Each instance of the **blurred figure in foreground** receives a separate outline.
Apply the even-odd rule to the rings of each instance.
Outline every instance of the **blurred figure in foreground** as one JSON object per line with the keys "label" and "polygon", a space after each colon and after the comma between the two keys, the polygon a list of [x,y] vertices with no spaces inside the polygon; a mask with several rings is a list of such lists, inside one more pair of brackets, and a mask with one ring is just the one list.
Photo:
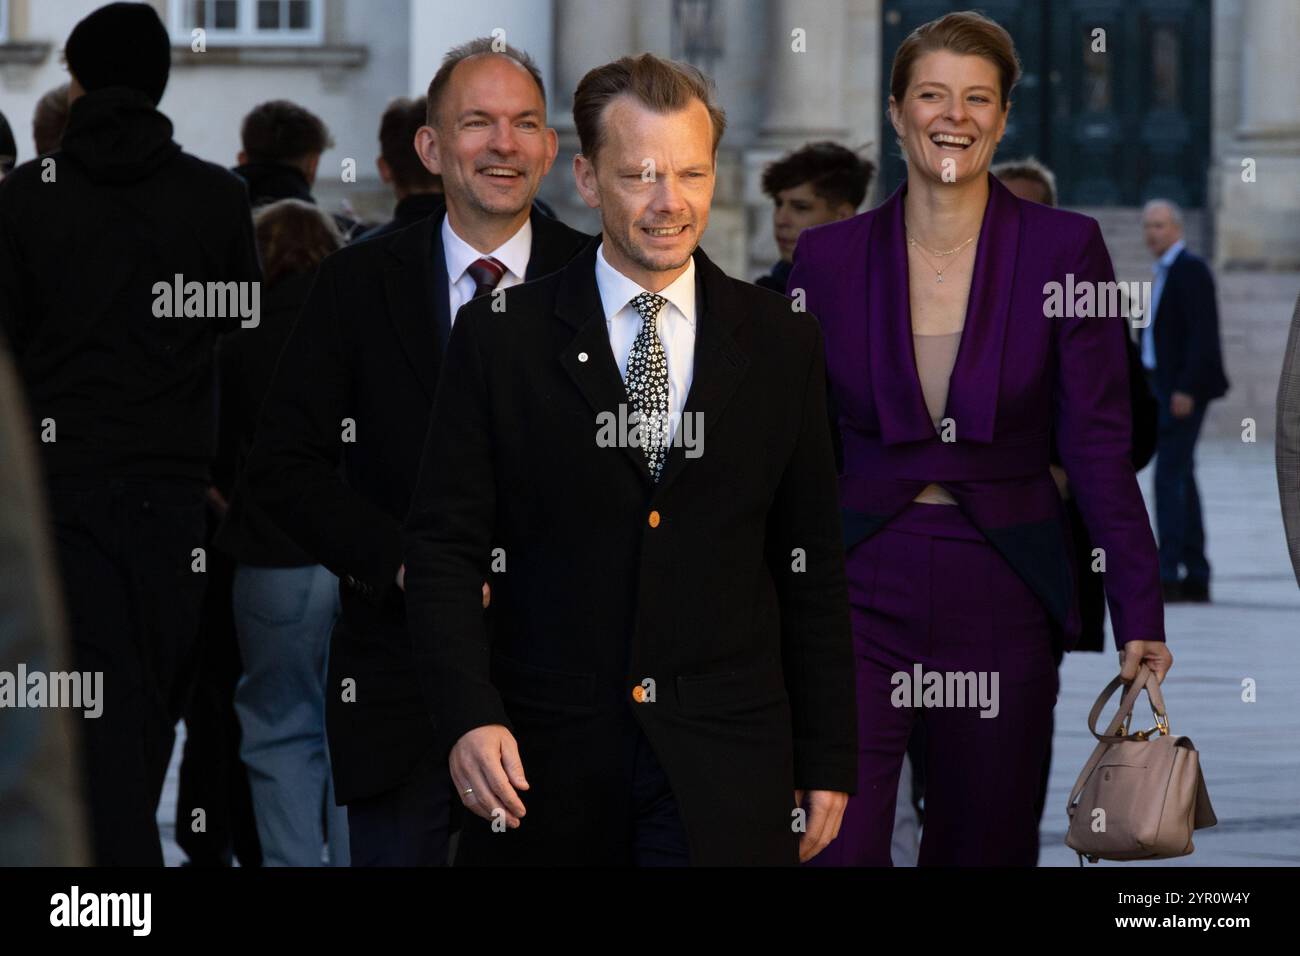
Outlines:
{"label": "blurred figure in foreground", "polygon": [[169,76],[171,49],[168,33],[151,5],[114,2],[78,22],[64,46],[70,80],[70,116],[60,149],[17,168],[0,185],[0,319],[27,389],[30,428],[38,434],[77,671],[103,675],[102,716],[82,722],[84,770],[95,862],[102,865],[158,866],[164,861],[155,815],[179,720],[188,695],[205,581],[203,555],[205,503],[215,445],[213,349],[217,334],[256,319],[258,267],[245,188],[231,173],[180,151],[169,119],[157,110]]}

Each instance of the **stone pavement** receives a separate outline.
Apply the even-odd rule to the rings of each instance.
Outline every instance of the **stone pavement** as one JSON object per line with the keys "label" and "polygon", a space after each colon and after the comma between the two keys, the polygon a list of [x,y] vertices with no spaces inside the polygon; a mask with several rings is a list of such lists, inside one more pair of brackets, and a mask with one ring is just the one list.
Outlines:
{"label": "stone pavement", "polygon": [[[1216,439],[1200,444],[1197,473],[1206,516],[1209,555],[1214,571],[1211,605],[1174,605],[1167,609],[1167,633],[1176,663],[1163,687],[1173,732],[1190,736],[1197,746],[1219,824],[1195,835],[1196,853],[1174,861],[1117,865],[1300,866],[1300,593],[1288,562],[1279,509],[1271,443],[1250,444]],[[1056,717],[1052,773],[1042,832],[1041,866],[1078,866],[1076,855],[1064,845],[1066,798],[1094,743],[1085,722],[1094,698],[1118,669],[1115,653],[1068,655],[1063,665]],[[177,865],[183,858],[172,837],[181,731],[159,813],[168,865]],[[1242,702],[1242,681],[1255,680],[1257,702]],[[1152,468],[1140,475],[1150,505]],[[1144,697],[1134,717],[1147,716]]]}
{"label": "stone pavement", "polygon": [[[1199,445],[1198,482],[1205,510],[1209,556],[1213,571],[1211,605],[1175,604],[1166,609],[1166,629],[1175,664],[1162,688],[1174,733],[1190,736],[1200,753],[1207,785],[1219,822],[1216,827],[1196,832],[1194,854],[1177,860],[1134,864],[1101,863],[1096,865],[1300,866],[1300,633],[1300,593],[1287,556],[1278,502],[1272,446],[1220,440]],[[1041,866],[1078,866],[1078,857],[1064,845],[1066,800],[1077,774],[1095,744],[1085,725],[1094,698],[1117,671],[1117,657],[1110,653],[1068,655],[1062,667],[1049,795],[1041,832]],[[1244,679],[1255,681],[1256,703],[1242,702]],[[1143,696],[1135,710],[1134,727],[1150,715]],[[1150,506],[1153,468],[1140,476]]]}

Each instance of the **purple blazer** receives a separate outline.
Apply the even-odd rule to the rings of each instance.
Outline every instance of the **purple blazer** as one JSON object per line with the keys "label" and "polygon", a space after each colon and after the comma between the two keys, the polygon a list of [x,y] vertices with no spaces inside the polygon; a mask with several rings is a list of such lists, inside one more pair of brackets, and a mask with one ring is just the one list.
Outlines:
{"label": "purple blazer", "polygon": [[847,549],[879,530],[931,481],[946,487],[969,518],[1040,598],[1072,648],[1079,634],[1077,595],[1072,568],[1065,511],[1048,468],[1053,431],[1071,489],[1095,545],[1105,552],[1104,584],[1118,646],[1135,639],[1164,640],[1163,608],[1155,543],[1130,459],[1131,408],[1125,340],[1127,323],[1121,316],[1081,317],[1063,306],[1067,318],[1048,317],[1047,283],[1061,283],[1062,297],[1087,310],[1078,297],[1085,283],[1114,282],[1113,268],[1096,220],[1019,199],[990,175],[990,195],[976,252],[967,316],[944,413],[955,425],[955,441],[941,441],[927,411],[915,363],[911,330],[903,205],[906,183],[877,209],[801,233],[787,290],[820,319],[826,339],[828,383],[844,443],[840,491]]}

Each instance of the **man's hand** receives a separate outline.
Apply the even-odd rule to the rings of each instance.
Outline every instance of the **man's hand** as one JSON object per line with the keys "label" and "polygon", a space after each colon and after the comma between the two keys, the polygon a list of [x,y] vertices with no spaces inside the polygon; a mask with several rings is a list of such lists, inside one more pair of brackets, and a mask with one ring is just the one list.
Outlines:
{"label": "man's hand", "polygon": [[1163,683],[1164,677],[1172,666],[1173,658],[1165,642],[1134,640],[1126,643],[1121,654],[1121,678],[1129,683],[1136,678],[1140,664],[1145,663],[1156,676],[1158,683]]}
{"label": "man's hand", "polygon": [[515,739],[504,725],[493,724],[476,728],[463,735],[454,746],[449,757],[450,774],[464,806],[485,820],[493,820],[495,811],[503,810],[508,827],[518,828],[526,810],[516,790],[529,790]]}
{"label": "man's hand", "polygon": [[[800,863],[806,862],[814,857],[838,836],[848,796],[845,792],[813,790],[806,793],[808,799],[806,831],[801,838],[799,847]],[[803,807],[805,791],[797,789],[794,793],[796,807]]]}
{"label": "man's hand", "polygon": [[1189,394],[1176,391],[1172,393],[1170,400],[1170,411],[1173,417],[1178,418],[1184,418],[1188,416],[1193,412],[1195,405],[1195,399]]}

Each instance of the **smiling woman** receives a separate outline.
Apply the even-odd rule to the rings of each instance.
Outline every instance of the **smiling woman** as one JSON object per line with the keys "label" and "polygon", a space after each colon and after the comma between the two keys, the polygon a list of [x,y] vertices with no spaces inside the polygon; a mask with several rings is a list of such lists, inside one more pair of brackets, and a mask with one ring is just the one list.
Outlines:
{"label": "smiling woman", "polygon": [[922,707],[891,699],[894,675],[915,670],[979,675],[997,689],[996,718],[962,707],[925,711],[926,816],[919,861],[923,865],[1034,865],[1037,855],[1037,793],[1050,742],[1059,654],[1078,638],[1079,617],[1059,496],[1047,465],[1053,434],[1087,529],[1110,561],[1104,584],[1127,677],[1145,660],[1162,677],[1168,666],[1154,541],[1129,457],[1129,400],[1124,319],[1049,316],[1043,290],[1055,282],[1100,289],[1115,279],[1098,224],[1087,217],[1022,201],[990,176],[990,161],[1005,131],[1020,65],[1010,37],[1002,27],[977,13],[954,13],[918,27],[899,47],[891,76],[890,118],[907,159],[907,180],[883,205],[860,216],[805,231],[799,238],[788,286],[824,326],[828,378],[845,452],[840,484],[854,637],[859,711],[859,778],[837,838],[815,862],[832,865],[887,865],[902,758]]}

